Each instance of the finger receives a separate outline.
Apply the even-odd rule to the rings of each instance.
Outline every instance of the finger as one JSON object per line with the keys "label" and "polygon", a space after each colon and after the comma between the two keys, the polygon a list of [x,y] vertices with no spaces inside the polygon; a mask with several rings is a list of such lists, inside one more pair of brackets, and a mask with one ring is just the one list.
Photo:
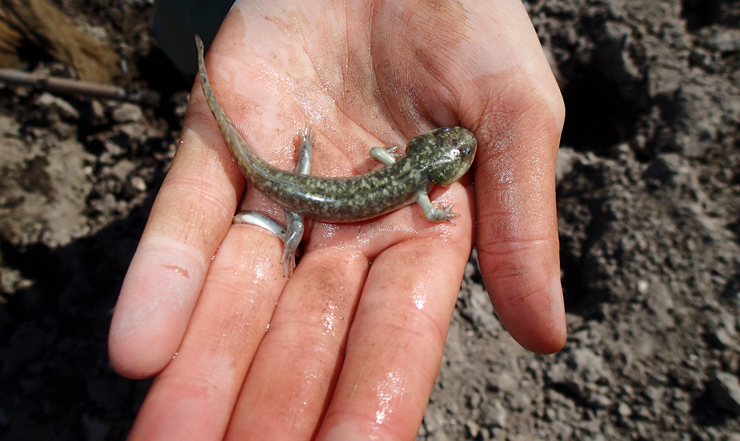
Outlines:
{"label": "finger", "polygon": [[369,264],[366,256],[356,250],[330,247],[316,250],[304,256],[281,297],[267,333],[260,346],[243,386],[226,438],[230,440],[244,439],[305,440],[311,439],[323,413],[341,361],[346,334]]}
{"label": "finger", "polygon": [[246,375],[251,359],[264,335],[280,293],[285,283],[279,261],[279,240],[270,233],[251,226],[236,226],[230,230],[209,270],[207,279],[184,338],[175,358],[155,380],[142,406],[128,440],[166,440],[179,439],[218,440],[222,439],[243,380]]}
{"label": "finger", "polygon": [[[512,336],[526,348],[539,353],[552,353],[562,348],[566,339],[565,317],[560,278],[559,251],[555,197],[555,169],[563,112],[553,113],[552,96],[545,96],[528,81],[511,79],[508,90],[493,87],[495,98],[486,98],[490,106],[480,113],[485,116],[478,121],[476,135],[481,146],[475,167],[477,216],[479,220],[477,238],[479,262],[485,283],[497,313]],[[539,67],[551,74],[546,65]]]}
{"label": "finger", "polygon": [[[236,202],[244,187],[244,180],[233,161],[204,99],[200,86],[196,84],[192,94],[177,155],[159,193],[146,228],[124,283],[114,315],[109,338],[109,351],[112,364],[119,373],[134,378],[149,376],[161,370],[169,361],[180,343],[205,276],[211,257],[225,235],[235,210]],[[238,57],[228,56],[234,53],[243,54],[244,48],[240,35],[241,27],[233,25],[234,19],[227,19],[231,24],[227,32],[221,32],[213,45],[218,62],[211,79],[214,90],[226,111],[256,107],[255,90],[261,90],[260,101],[266,108],[279,108],[279,94],[264,93],[265,87],[250,75],[233,76],[230,72],[244,72],[249,63]],[[256,148],[267,145],[280,147],[264,158],[279,165],[290,162],[292,155],[284,152],[293,148],[289,140],[295,135],[283,129],[284,117],[261,117],[253,112],[241,112],[235,123],[250,145]],[[250,209],[269,204],[263,198]]]}
{"label": "finger", "polygon": [[[478,254],[482,275],[497,313],[511,335],[526,348],[536,352],[549,353],[559,350],[564,345],[566,336],[565,317],[560,278],[559,252],[555,195],[555,170],[558,144],[564,116],[562,99],[537,37],[521,2],[504,1],[493,4],[479,4],[484,8],[496,8],[496,12],[480,11],[479,17],[496,16],[503,20],[500,32],[517,43],[504,46],[496,57],[483,57],[478,69],[491,74],[478,76],[473,87],[464,90],[460,107],[464,124],[474,127],[479,146],[475,167]],[[503,67],[498,63],[503,56],[508,64]]]}
{"label": "finger", "polygon": [[123,284],[113,317],[109,338],[109,352],[112,365],[122,375],[137,378],[149,376],[159,371],[169,362],[180,343],[212,257],[230,225],[238,195],[242,192],[244,181],[232,161],[210,116],[198,102],[198,95],[193,92],[193,99],[176,156],[155,201],[146,227]]}
{"label": "finger", "polygon": [[[332,399],[316,439],[321,440],[371,439],[400,440],[415,439],[440,365],[449,322],[457,297],[464,268],[470,248],[470,242],[434,238],[401,243],[385,251],[374,261],[348,337],[346,355]],[[470,230],[470,224],[453,228]]]}
{"label": "finger", "polygon": [[[476,201],[478,222],[477,239],[479,263],[486,287],[501,321],[514,338],[527,349],[541,353],[551,353],[563,348],[566,336],[564,307],[560,282],[559,251],[555,203],[555,163],[558,134],[541,134],[538,140],[534,135],[531,125],[529,133],[517,132],[524,127],[510,128],[501,146],[494,146],[493,153],[476,168]],[[501,126],[480,128],[479,133],[493,132],[502,134]]]}
{"label": "finger", "polygon": [[[385,250],[406,242],[424,241],[433,236],[441,247],[457,249],[464,266],[471,246],[470,236],[472,211],[469,204],[472,193],[456,183],[451,187],[433,192],[435,204],[448,204],[454,200],[464,216],[460,226],[428,223],[417,206],[406,207],[373,222],[340,226],[320,223],[314,227],[312,240],[308,242],[306,252],[282,295],[270,325],[270,329],[257,352],[232,417],[227,439],[312,439],[329,402],[343,359],[347,333],[353,322],[354,311],[364,284],[370,260]],[[423,267],[426,262],[411,260],[403,263],[409,268]],[[434,370],[439,365],[438,360],[431,364]],[[456,278],[454,270],[449,277]],[[463,246],[453,245],[462,242]]]}

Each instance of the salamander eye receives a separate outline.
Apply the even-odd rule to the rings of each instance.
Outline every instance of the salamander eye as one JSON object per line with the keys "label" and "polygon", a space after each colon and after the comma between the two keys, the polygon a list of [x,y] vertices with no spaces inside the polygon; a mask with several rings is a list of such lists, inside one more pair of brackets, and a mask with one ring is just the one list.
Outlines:
{"label": "salamander eye", "polygon": [[471,147],[469,146],[465,146],[460,149],[461,153],[465,156],[469,156],[471,153]]}

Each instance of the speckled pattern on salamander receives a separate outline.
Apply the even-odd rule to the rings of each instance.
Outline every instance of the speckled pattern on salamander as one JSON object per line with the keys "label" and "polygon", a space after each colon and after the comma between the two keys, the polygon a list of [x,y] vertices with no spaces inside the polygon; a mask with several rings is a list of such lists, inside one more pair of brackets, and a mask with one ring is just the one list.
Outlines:
{"label": "speckled pattern on salamander", "polygon": [[287,276],[294,267],[294,254],[303,233],[303,217],[328,222],[349,222],[370,219],[395,210],[414,202],[418,203],[426,219],[433,222],[451,221],[458,215],[450,211],[451,207],[435,208],[429,200],[428,193],[434,185],[446,186],[456,181],[466,173],[473,161],[477,146],[476,138],[471,132],[461,127],[448,127],[435,129],[411,139],[407,145],[405,156],[396,160],[395,149],[372,148],[370,153],[373,158],[385,164],[385,168],[353,177],[328,178],[309,175],[313,137],[310,129],[302,132],[298,164],[294,172],[278,169],[259,158],[238,132],[219,104],[210,86],[204,63],[202,42],[196,36],[199,58],[199,76],[204,94],[228,146],[240,169],[251,185],[265,195],[285,207],[288,218],[287,230],[270,219],[258,214],[237,215],[235,221],[263,226],[278,234],[285,242],[286,247],[283,257]]}

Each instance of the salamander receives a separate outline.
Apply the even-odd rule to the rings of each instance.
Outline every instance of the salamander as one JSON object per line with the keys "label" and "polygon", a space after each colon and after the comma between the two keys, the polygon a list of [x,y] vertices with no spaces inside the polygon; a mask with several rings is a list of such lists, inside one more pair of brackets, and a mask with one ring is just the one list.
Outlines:
{"label": "salamander", "polygon": [[451,211],[453,205],[436,208],[427,195],[434,185],[447,186],[461,178],[471,166],[477,149],[477,142],[473,133],[463,127],[446,127],[434,129],[413,138],[407,143],[405,156],[399,157],[395,147],[370,149],[370,156],[384,164],[384,168],[352,177],[323,177],[310,175],[311,155],[314,139],[313,131],[308,127],[300,133],[299,159],[295,171],[286,171],[275,167],[260,158],[239,133],[218,102],[210,85],[205,67],[203,42],[196,36],[200,81],[204,95],[229,149],[243,175],[254,188],[285,208],[287,223],[286,228],[260,213],[246,212],[235,215],[235,222],[257,225],[272,231],[282,239],[285,246],[281,262],[285,264],[285,276],[290,276],[295,266],[295,253],[303,235],[305,218],[334,223],[361,221],[377,217],[416,202],[429,222],[453,222],[453,218],[459,215]]}

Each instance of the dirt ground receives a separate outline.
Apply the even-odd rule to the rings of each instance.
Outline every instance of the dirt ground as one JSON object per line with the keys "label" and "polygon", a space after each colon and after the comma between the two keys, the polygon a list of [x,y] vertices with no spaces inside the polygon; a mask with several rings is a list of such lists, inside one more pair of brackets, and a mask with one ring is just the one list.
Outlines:
{"label": "dirt ground", "polygon": [[[564,350],[553,356],[534,355],[519,347],[504,330],[491,307],[472,254],[449,332],[444,360],[417,440],[699,440],[740,441],[740,246],[740,2],[733,0],[535,0],[524,1],[562,88],[568,111],[558,166],[558,204],[563,279],[570,337]],[[7,440],[124,440],[150,382],[121,379],[108,367],[106,341],[111,309],[155,195],[174,152],[190,84],[168,65],[151,34],[151,0],[60,0],[56,2],[87,33],[109,43],[123,58],[124,74],[117,84],[144,86],[159,91],[164,102],[158,108],[53,95],[31,87],[0,86],[0,418],[0,438]],[[27,69],[39,72],[65,72],[63,67],[31,50]]]}

